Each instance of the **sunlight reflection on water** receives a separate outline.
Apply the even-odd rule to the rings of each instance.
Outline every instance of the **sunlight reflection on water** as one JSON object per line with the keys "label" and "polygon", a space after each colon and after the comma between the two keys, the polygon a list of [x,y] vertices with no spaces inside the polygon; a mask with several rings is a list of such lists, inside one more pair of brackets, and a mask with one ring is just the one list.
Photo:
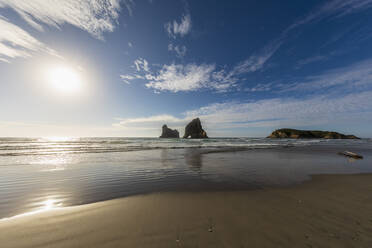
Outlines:
{"label": "sunlight reflection on water", "polygon": [[67,137],[61,137],[57,136],[53,136],[51,137],[43,137],[38,139],[39,142],[58,142],[71,141],[75,141],[79,138]]}
{"label": "sunlight reflection on water", "polygon": [[32,161],[30,161],[30,164],[40,164],[57,165],[61,165],[75,162],[74,159],[74,157],[66,155],[59,155],[55,156],[34,156]]}
{"label": "sunlight reflection on water", "polygon": [[53,196],[49,196],[46,198],[47,199],[40,202],[38,202],[32,203],[37,206],[33,208],[34,210],[20,214],[10,217],[0,219],[0,221],[4,221],[22,217],[28,216],[44,212],[54,209],[62,208],[63,205],[61,199],[53,198]]}
{"label": "sunlight reflection on water", "polygon": [[[368,140],[349,141],[289,140],[274,140],[241,138],[237,139],[231,138],[203,140],[165,140],[149,138],[80,138],[54,137],[49,139],[13,138],[0,138],[0,217],[22,216],[62,207],[91,203],[131,195],[161,191],[183,190],[228,189],[255,189],[260,187],[295,184],[308,180],[312,174],[338,173],[355,173],[372,172],[372,142]],[[336,153],[344,150],[350,150],[365,156],[364,160],[352,161]]]}

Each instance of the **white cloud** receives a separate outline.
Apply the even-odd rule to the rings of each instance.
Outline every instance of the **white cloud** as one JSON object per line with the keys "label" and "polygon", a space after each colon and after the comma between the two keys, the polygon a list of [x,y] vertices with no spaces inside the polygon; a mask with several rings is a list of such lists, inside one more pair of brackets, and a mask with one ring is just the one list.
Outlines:
{"label": "white cloud", "polygon": [[331,88],[334,92],[336,89],[331,87],[337,86],[337,92],[341,91],[345,91],[345,89],[355,89],[362,90],[366,88],[372,86],[372,60],[366,60],[364,61],[347,66],[327,71],[319,75],[306,78],[303,82],[299,82],[283,86],[281,90],[284,91],[310,91]]}
{"label": "white cloud", "polygon": [[182,45],[183,46],[179,45],[173,45],[171,42],[168,46],[168,51],[174,51],[176,54],[176,56],[181,58],[185,56],[187,51],[187,50],[186,46]]}
{"label": "white cloud", "polygon": [[[263,68],[266,63],[275,53],[280,47],[287,38],[290,31],[310,22],[315,22],[330,17],[338,18],[346,15],[360,12],[372,7],[372,0],[332,0],[334,1],[329,1],[307,15],[303,17],[294,23],[282,32],[278,39],[275,40],[267,45],[260,51],[254,54],[244,61],[240,63],[234,68],[233,73],[236,74],[242,74],[254,72],[259,70]],[[299,61],[300,65],[313,62],[328,59],[325,57],[319,57],[314,57],[307,60]]]}
{"label": "white cloud", "polygon": [[[193,110],[182,113],[180,117],[166,114],[135,118],[120,119],[111,126],[99,126],[63,125],[48,123],[0,122],[0,136],[27,136],[31,134],[36,137],[53,136],[100,136],[104,137],[113,136],[156,136],[160,135],[162,125],[167,124],[171,129],[176,128],[182,133],[186,124],[193,118],[200,117],[204,128],[211,137],[230,135],[234,133],[240,136],[249,136],[256,135],[258,130],[260,136],[268,135],[269,130],[281,127],[307,128],[311,126],[326,127],[330,125],[335,127],[350,126],[350,130],[355,129],[354,125],[363,125],[367,127],[372,120],[372,90],[361,93],[342,95],[335,98],[325,95],[307,99],[279,98],[247,102],[235,102],[215,103]],[[241,128],[251,128],[242,132]],[[370,129],[365,133],[370,135]]]}
{"label": "white cloud", "polygon": [[321,55],[316,55],[305,59],[299,60],[297,63],[297,67],[295,68],[298,68],[304,65],[316,62],[328,60],[329,58],[329,57]]}
{"label": "white cloud", "polygon": [[275,41],[266,46],[258,53],[251,56],[247,59],[236,66],[234,67],[233,72],[235,74],[243,74],[257,71],[263,68],[265,63],[270,59],[279,48],[282,43],[282,39]]}
{"label": "white cloud", "polygon": [[331,15],[335,15],[335,17],[341,17],[346,15],[360,12],[372,7],[372,1],[370,0],[334,0],[334,1],[326,3],[320,10],[320,12],[328,13]]}
{"label": "white cloud", "polygon": [[162,115],[158,115],[145,117],[133,118],[129,118],[123,119],[119,118],[117,122],[111,125],[122,133],[124,133],[128,136],[151,136],[149,137],[159,136],[161,132],[162,125],[167,124],[169,128],[176,129],[181,132],[183,131],[185,126],[189,120],[184,119],[175,117],[171,115],[164,114]]}
{"label": "white cloud", "polygon": [[[40,31],[44,31],[42,24],[46,24],[58,28],[65,23],[73,25],[88,32],[97,38],[102,38],[102,33],[113,31],[119,15],[118,11],[120,10],[119,0],[30,0],[26,1],[20,0],[0,0],[0,8],[10,7],[15,11],[29,24]],[[43,43],[31,35],[26,31],[14,24],[4,17],[0,16],[0,61],[9,63],[11,58],[23,57],[21,58],[31,57],[34,52],[47,52],[55,56],[59,56],[56,52],[49,48]],[[126,0],[122,2],[127,8],[130,13],[133,5],[133,0]]]}
{"label": "white cloud", "polygon": [[131,75],[120,75],[120,77],[123,81],[124,82],[128,84],[130,84],[130,81],[136,79],[136,77]]}
{"label": "white cloud", "polygon": [[143,59],[144,58],[140,58],[136,60],[135,59],[134,63],[136,67],[136,70],[139,71],[144,70],[145,72],[149,72],[149,68],[147,60]]}
{"label": "white cloud", "polygon": [[159,71],[155,72],[152,71],[148,63],[145,59],[140,58],[134,61],[136,72],[132,74],[120,75],[122,80],[127,83],[132,80],[139,79],[147,80],[145,87],[154,89],[156,93],[163,91],[177,92],[184,91],[194,91],[200,89],[207,89],[219,92],[226,92],[229,88],[234,87],[237,80],[231,73],[227,73],[223,70],[216,70],[215,65],[213,64],[203,64],[199,65],[191,63],[186,65],[178,64],[163,65]]}
{"label": "white cloud", "polygon": [[360,12],[372,7],[372,0],[335,0],[331,1],[327,1],[327,2],[297,21],[286,30],[289,31],[300,26],[311,22],[315,22],[320,21],[326,18],[339,18],[349,14],[352,14]]}
{"label": "white cloud", "polygon": [[[359,12],[371,7],[372,7],[372,0],[334,0],[326,3],[319,7],[319,8],[300,19],[283,31],[279,38],[266,45],[263,49],[237,65],[233,70],[233,74],[242,74],[254,72],[259,70],[263,68],[266,63],[275,53],[280,47],[288,36],[289,32],[298,27],[305,24],[315,21],[319,21],[325,18],[330,17],[340,17],[345,15]],[[323,56],[319,56],[304,60],[299,62],[299,65],[327,59]]]}
{"label": "white cloud", "polygon": [[[372,103],[370,100],[372,96],[372,91],[346,95],[333,98],[327,95],[304,99],[283,98],[267,99],[254,102],[242,103],[220,103],[208,105],[197,110],[187,112],[186,116],[190,117],[199,116],[216,128],[249,127],[278,126],[303,126],[327,124],[341,124],[350,123],[354,121],[358,122],[367,115],[372,112]],[[368,118],[372,121],[372,115]]]}
{"label": "white cloud", "polygon": [[134,45],[130,42],[128,42],[128,45],[131,49],[133,46]]}
{"label": "white cloud", "polygon": [[[207,88],[219,91],[226,91],[236,86],[239,79],[246,74],[261,71],[268,62],[278,50],[288,37],[289,32],[293,29],[314,20],[318,20],[330,15],[337,17],[360,11],[364,8],[372,6],[372,0],[352,0],[343,2],[335,0],[322,6],[317,10],[311,13],[284,30],[279,37],[243,61],[234,66],[231,70],[225,69],[217,70],[215,65],[201,64],[203,65],[189,64],[184,65],[178,64],[164,65],[157,73],[148,73],[138,78],[144,78],[149,81],[145,86],[160,91],[169,91],[173,92],[186,91],[193,91],[198,89]],[[335,79],[329,81],[326,74],[324,79],[314,77],[308,79],[303,83],[296,83],[289,86],[291,87],[280,85],[276,86],[271,84],[260,84],[245,90],[250,92],[259,91],[268,91],[276,88],[279,90],[294,90],[307,87],[312,84],[320,88],[327,87],[332,84],[343,84],[347,82],[347,78],[357,77],[357,73],[351,72],[347,75],[343,74],[344,78],[336,75],[344,72],[341,70],[331,75]],[[165,25],[167,31],[171,37],[175,38],[177,34],[181,34],[179,30],[190,30],[188,29],[179,27],[192,27],[186,24],[188,19],[185,15],[180,24],[175,21]],[[186,47],[176,46],[171,43],[167,46],[169,51],[174,51],[181,58],[186,52]],[[307,60],[299,61],[299,65],[327,59],[323,56],[308,58]],[[364,82],[364,85],[371,81],[368,76],[364,79],[359,79],[359,83]],[[364,68],[364,75],[369,75],[368,68]],[[353,10],[347,8],[352,6]],[[308,80],[311,84],[307,84]]]}
{"label": "white cloud", "polygon": [[177,128],[182,131],[185,125],[192,119],[196,117],[200,117],[207,131],[216,135],[222,135],[230,133],[233,130],[239,128],[268,128],[273,129],[281,127],[293,127],[297,128],[310,126],[345,125],[350,125],[364,123],[369,123],[372,119],[372,91],[346,95],[333,98],[326,95],[306,99],[282,98],[267,99],[243,103],[239,102],[216,103],[183,113],[180,118],[170,115],[159,115],[140,118],[121,119],[119,123],[114,124],[129,130],[134,129],[138,131],[145,130],[160,130],[161,125],[166,124],[172,128]]}
{"label": "white cloud", "polygon": [[32,52],[46,52],[51,54],[56,55],[56,52],[49,48],[44,44],[32,36],[27,32],[19,27],[9,22],[4,18],[0,18],[0,61],[10,63],[9,59],[18,57],[25,58],[32,56]]}
{"label": "white cloud", "polygon": [[224,92],[233,87],[237,81],[231,74],[227,74],[224,70],[216,70],[215,65],[211,64],[203,64],[199,65],[193,64],[188,64],[184,65],[178,64],[172,64],[170,65],[164,65],[160,71],[155,75],[151,77],[148,77],[149,81],[146,85],[146,87],[161,91],[179,92],[180,91],[194,91],[200,89],[207,89],[219,92]]}
{"label": "white cloud", "polygon": [[[43,30],[42,24],[45,24],[59,28],[64,23],[70,24],[88,32],[98,38],[102,38],[102,32],[112,32],[118,19],[120,7],[119,0],[48,0],[50,1],[42,0],[0,0],[0,8],[9,7],[13,9],[27,22],[32,26],[40,31]],[[130,14],[132,10],[133,1],[129,0],[123,2]]]}
{"label": "white cloud", "polygon": [[[346,92],[358,92],[372,89],[372,60],[366,60],[354,64],[325,71],[317,75],[310,76],[299,79],[292,83],[288,82],[284,84],[279,81],[275,81],[267,83],[259,83],[249,88],[245,88],[244,90],[249,92],[270,91],[274,94],[278,93],[280,94],[286,92],[294,92],[303,95],[308,95],[321,92],[323,94],[327,93],[336,95],[337,94],[343,94]],[[305,61],[309,63],[316,61],[327,58],[319,57],[314,57],[309,61]]]}
{"label": "white cloud", "polygon": [[135,4],[134,5],[134,0],[122,0],[125,6],[126,7],[129,14],[131,17],[133,14],[133,8]]}
{"label": "white cloud", "polygon": [[189,33],[191,30],[191,26],[192,26],[191,22],[191,18],[190,14],[185,14],[187,15],[183,15],[183,16],[180,23],[178,23],[175,19],[173,22],[169,22],[165,24],[165,29],[170,37],[174,38],[178,35],[182,37]]}
{"label": "white cloud", "polygon": [[[219,92],[225,92],[232,89],[237,88],[241,75],[251,70],[249,66],[244,66],[240,64],[231,70],[223,69],[217,69],[214,64],[176,64],[164,65],[156,72],[152,72],[146,60],[142,59],[137,59],[135,63],[138,73],[134,74],[129,77],[122,78],[128,81],[136,79],[142,79],[147,80],[146,87],[154,89],[158,92],[165,91],[175,92],[186,91],[193,91],[201,89],[207,89]],[[244,90],[249,92],[270,91],[275,93],[294,91],[310,93],[315,90],[324,89],[332,89],[333,93],[349,90],[369,90],[372,85],[372,60],[367,60],[352,65],[326,71],[320,75],[308,77],[294,83],[281,84],[270,82],[265,84],[260,83]],[[319,60],[320,58],[313,59]]]}
{"label": "white cloud", "polygon": [[258,84],[253,87],[249,88],[245,88],[244,90],[248,92],[261,92],[268,91],[272,90],[273,83],[268,83],[266,84],[260,83]]}
{"label": "white cloud", "polygon": [[0,56],[0,60],[1,62],[10,63],[10,61],[4,58],[1,58]]}
{"label": "white cloud", "polygon": [[120,118],[119,123],[114,124],[114,126],[119,126],[127,128],[135,128],[137,127],[141,129],[151,129],[151,128],[155,129],[159,129],[163,124],[167,124],[171,126],[172,126],[172,128],[183,126],[187,121],[186,119],[178,118],[171,115],[168,115],[164,114],[162,115],[158,115],[146,117],[134,118],[121,119]]}
{"label": "white cloud", "polygon": [[146,84],[146,87],[155,89],[161,91],[169,91],[173,92],[184,91],[191,91],[202,88],[209,87],[214,87],[211,81],[211,73],[214,71],[215,67],[214,65],[209,65],[203,64],[199,66],[195,64],[181,65],[172,64],[170,65],[164,65],[157,76],[154,77],[151,81]]}

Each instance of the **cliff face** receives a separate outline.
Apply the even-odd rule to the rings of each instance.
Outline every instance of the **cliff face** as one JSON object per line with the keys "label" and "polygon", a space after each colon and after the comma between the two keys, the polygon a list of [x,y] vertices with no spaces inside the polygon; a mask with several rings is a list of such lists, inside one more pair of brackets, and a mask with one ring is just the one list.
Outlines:
{"label": "cliff face", "polygon": [[162,133],[160,137],[161,138],[179,138],[179,133],[176,129],[174,130],[171,129],[166,126],[168,125],[163,125],[162,128]]}
{"label": "cliff face", "polygon": [[301,130],[292,129],[288,129],[284,128],[286,129],[280,129],[276,130],[269,136],[266,138],[292,138],[296,139],[301,138],[305,138],[312,139],[310,138],[335,139],[359,139],[359,138],[353,135],[345,135],[337,132],[321,131]]}
{"label": "cliff face", "polygon": [[185,128],[185,133],[183,137],[184,138],[190,138],[188,137],[195,138],[208,138],[207,134],[203,129],[199,118],[195,118],[197,119],[193,119]]}

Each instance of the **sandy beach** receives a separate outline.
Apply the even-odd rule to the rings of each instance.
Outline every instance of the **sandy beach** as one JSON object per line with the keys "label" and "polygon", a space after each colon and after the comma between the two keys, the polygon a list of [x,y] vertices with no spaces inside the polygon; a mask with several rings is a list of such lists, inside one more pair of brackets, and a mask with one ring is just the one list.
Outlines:
{"label": "sandy beach", "polygon": [[0,221],[0,243],[2,248],[15,247],[372,247],[372,174],[359,174],[357,175],[317,175],[311,180],[300,185],[283,188],[244,191],[180,192],[160,193],[129,197],[80,206],[49,210],[43,212]]}

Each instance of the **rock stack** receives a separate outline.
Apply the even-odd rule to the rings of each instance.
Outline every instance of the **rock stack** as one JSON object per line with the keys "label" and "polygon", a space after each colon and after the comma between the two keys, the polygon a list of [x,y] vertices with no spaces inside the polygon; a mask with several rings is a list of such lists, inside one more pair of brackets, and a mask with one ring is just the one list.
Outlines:
{"label": "rock stack", "polygon": [[203,129],[199,118],[195,118],[197,119],[193,119],[185,128],[185,133],[183,137],[184,138],[190,138],[188,137],[200,139],[203,138],[208,138],[207,134]]}
{"label": "rock stack", "polygon": [[162,133],[160,137],[161,138],[179,138],[179,134],[178,130],[175,129],[173,130],[167,127],[167,125],[163,125],[162,128]]}

